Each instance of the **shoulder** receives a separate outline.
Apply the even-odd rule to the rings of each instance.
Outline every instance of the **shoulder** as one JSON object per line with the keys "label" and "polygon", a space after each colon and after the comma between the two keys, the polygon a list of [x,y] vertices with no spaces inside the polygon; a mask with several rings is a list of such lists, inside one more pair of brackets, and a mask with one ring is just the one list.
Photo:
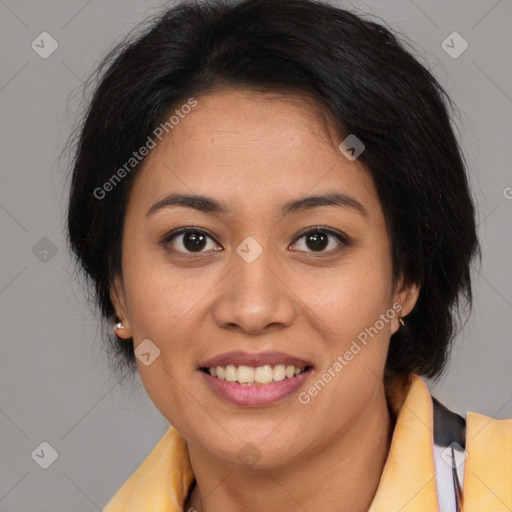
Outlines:
{"label": "shoulder", "polygon": [[182,510],[183,500],[194,477],[189,459],[186,441],[174,427],[170,426],[163,436],[135,472],[128,478],[103,509],[103,512],[139,512],[143,510],[150,510],[154,512],[173,512]]}
{"label": "shoulder", "polygon": [[477,510],[497,510],[512,509],[512,419],[496,419],[479,413],[469,412],[466,417],[466,465],[464,481],[464,499],[468,510],[475,506],[481,507]]}
{"label": "shoulder", "polygon": [[[448,409],[432,396],[434,408],[434,438],[436,447],[440,447],[436,457],[452,464],[453,471],[461,477],[455,486],[459,485],[463,489],[462,498],[465,510],[502,510],[505,504],[508,509],[512,509],[512,418],[498,419],[475,412],[468,412],[465,418]],[[452,447],[450,461],[444,456],[451,450],[442,447]],[[437,467],[445,467],[440,461]]]}

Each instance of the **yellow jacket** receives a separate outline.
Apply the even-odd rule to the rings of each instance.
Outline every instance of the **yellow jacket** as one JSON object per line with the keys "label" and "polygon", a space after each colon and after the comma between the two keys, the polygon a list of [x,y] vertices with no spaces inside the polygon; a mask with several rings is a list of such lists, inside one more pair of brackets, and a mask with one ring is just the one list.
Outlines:
{"label": "yellow jacket", "polygon": [[[436,464],[434,453],[433,425],[433,400],[425,383],[419,375],[412,374],[409,386],[402,397],[389,403],[397,416],[389,453],[382,474],[380,482],[369,512],[444,512],[439,505]],[[469,412],[466,417],[466,455],[463,482],[463,512],[497,512],[512,511],[512,419],[498,420],[477,413]],[[189,460],[185,439],[171,426],[148,456],[105,506],[102,512],[182,512],[189,489],[195,478]]]}

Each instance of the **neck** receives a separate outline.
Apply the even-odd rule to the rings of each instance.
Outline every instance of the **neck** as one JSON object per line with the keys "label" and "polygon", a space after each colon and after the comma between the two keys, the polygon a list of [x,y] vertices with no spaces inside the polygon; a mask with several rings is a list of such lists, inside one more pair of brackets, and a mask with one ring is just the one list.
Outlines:
{"label": "neck", "polygon": [[193,445],[189,445],[189,454],[196,481],[186,502],[184,511],[211,512],[222,510],[243,510],[247,512],[304,512],[318,512],[328,510],[359,512],[367,511],[373,501],[388,454],[394,425],[383,388],[379,386],[378,391],[364,412],[346,432],[333,438],[332,442],[304,458],[288,465],[273,469],[246,468],[223,463]]}

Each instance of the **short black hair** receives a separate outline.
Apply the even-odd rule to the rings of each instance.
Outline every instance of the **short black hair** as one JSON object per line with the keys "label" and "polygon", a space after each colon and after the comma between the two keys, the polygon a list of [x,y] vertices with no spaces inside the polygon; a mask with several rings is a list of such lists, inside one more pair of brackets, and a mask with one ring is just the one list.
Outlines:
{"label": "short black hair", "polygon": [[[76,258],[80,272],[94,291],[94,298],[104,321],[117,321],[109,292],[113,277],[121,272],[121,237],[128,195],[140,162],[101,200],[96,192],[130,159],[172,110],[186,100],[221,86],[271,92],[303,92],[329,113],[342,140],[346,134],[355,134],[366,146],[359,160],[369,169],[381,202],[391,239],[394,278],[403,272],[408,280],[421,286],[418,302],[403,326],[391,338],[386,367],[386,377],[415,373],[437,379],[446,366],[452,342],[459,329],[462,310],[472,311],[471,261],[480,251],[466,163],[452,126],[453,112],[457,112],[452,100],[402,36],[363,13],[357,13],[317,0],[196,0],[172,5],[139,27],[109,53],[96,70],[97,84],[72,141],[74,154],[66,225],[69,246]],[[114,337],[109,328],[106,333],[119,364],[136,369],[133,342]]]}

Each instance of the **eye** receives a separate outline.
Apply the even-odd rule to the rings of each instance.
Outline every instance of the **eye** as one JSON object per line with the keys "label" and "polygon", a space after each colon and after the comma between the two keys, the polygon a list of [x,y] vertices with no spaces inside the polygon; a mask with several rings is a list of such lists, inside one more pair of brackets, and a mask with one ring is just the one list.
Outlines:
{"label": "eye", "polygon": [[[299,251],[328,254],[333,254],[339,251],[341,246],[348,246],[351,240],[344,234],[322,226],[315,226],[302,231],[296,241],[292,245],[294,251],[297,245],[297,240],[304,240],[306,250],[302,249],[298,249]],[[167,247],[171,246],[170,251],[185,254],[190,254],[208,252],[208,240],[214,242],[213,238],[203,229],[194,227],[181,227],[166,235],[160,243]],[[211,243],[210,249],[216,251],[223,250],[220,248],[216,248],[215,243]],[[334,245],[334,248],[326,249],[330,245]]]}
{"label": "eye", "polygon": [[[314,253],[322,253],[333,254],[339,251],[344,246],[349,246],[349,238],[340,232],[321,226],[316,226],[313,228],[308,228],[308,230],[299,235],[298,241],[304,239],[304,244],[306,248],[306,253],[308,248]],[[335,247],[325,250],[330,245]],[[294,242],[293,247],[297,246],[297,242]],[[333,243],[330,244],[330,240],[334,240]]]}
{"label": "eye", "polygon": [[[165,246],[173,245],[178,248],[171,248],[170,250],[174,252],[185,253],[196,253],[207,252],[202,250],[208,247],[208,239],[213,240],[211,236],[205,231],[199,228],[191,227],[183,227],[175,230],[167,235],[161,243]],[[213,249],[217,251],[221,249]]]}

